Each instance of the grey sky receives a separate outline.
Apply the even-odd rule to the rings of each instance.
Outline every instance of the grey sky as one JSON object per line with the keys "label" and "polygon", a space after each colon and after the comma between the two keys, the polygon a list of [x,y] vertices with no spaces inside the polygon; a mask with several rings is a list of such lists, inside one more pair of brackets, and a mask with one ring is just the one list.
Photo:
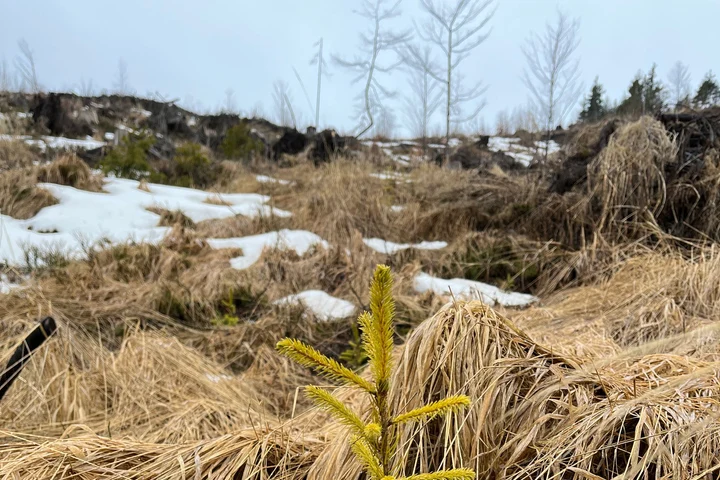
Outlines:
{"label": "grey sky", "polygon": [[[161,0],[0,0],[0,57],[11,63],[17,52],[17,39],[24,37],[35,52],[39,77],[43,87],[53,90],[69,89],[90,78],[96,89],[111,89],[120,57],[127,62],[130,85],[141,95],[156,91],[211,110],[223,103],[226,89],[233,88],[238,106],[246,112],[261,102],[266,116],[272,117],[272,83],[279,78],[290,83],[296,108],[308,122],[313,116],[292,71],[293,65],[300,71],[314,101],[315,71],[308,63],[313,54],[313,45],[322,35],[328,52],[350,55],[356,52],[357,34],[366,24],[351,12],[358,3],[351,0]],[[481,114],[492,127],[498,111],[526,104],[527,92],[520,78],[525,63],[519,47],[529,32],[554,17],[556,6],[581,21],[579,54],[586,91],[597,74],[611,98],[621,98],[637,70],[647,71],[655,61],[663,81],[674,62],[681,60],[690,66],[694,89],[705,72],[711,69],[720,74],[720,58],[715,52],[720,40],[716,19],[720,18],[720,3],[716,0],[498,0],[490,37],[463,66],[463,74],[469,79],[482,79],[488,87],[487,106]],[[350,77],[331,65],[333,76],[324,82],[321,125],[347,130],[354,126],[352,116],[354,99],[361,86],[350,84]],[[412,26],[412,19],[423,20],[418,0],[404,0],[402,24]],[[400,70],[389,77],[387,85],[402,91],[406,81]]]}

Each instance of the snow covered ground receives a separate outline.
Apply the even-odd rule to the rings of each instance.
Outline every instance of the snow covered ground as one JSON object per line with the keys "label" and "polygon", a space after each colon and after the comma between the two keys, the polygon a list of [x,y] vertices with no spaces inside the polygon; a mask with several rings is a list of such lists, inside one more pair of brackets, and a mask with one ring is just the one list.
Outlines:
{"label": "snow covered ground", "polygon": [[511,292],[506,292],[494,286],[480,282],[463,279],[453,279],[447,280],[431,276],[424,273],[419,273],[414,280],[414,288],[419,293],[423,293],[431,291],[438,295],[443,295],[447,296],[452,295],[457,299],[468,300],[478,299],[490,306],[494,306],[496,304],[508,307],[519,307],[529,305],[538,301],[536,297],[526,294]]}
{"label": "snow covered ground", "polygon": [[382,254],[391,255],[403,250],[411,248],[422,250],[437,250],[447,247],[447,243],[442,241],[436,241],[432,242],[428,241],[424,241],[416,244],[401,244],[377,238],[372,238],[368,239],[363,239],[365,245],[377,252]]}
{"label": "snow covered ground", "polygon": [[256,175],[256,180],[260,183],[276,183],[282,185],[290,185],[291,183],[290,181],[281,179],[276,179],[272,177],[264,175]]}
{"label": "snow covered ground", "polygon": [[83,251],[82,246],[95,244],[101,241],[120,243],[132,240],[154,243],[160,242],[168,231],[168,227],[158,227],[159,215],[146,210],[150,207],[157,207],[173,211],[179,210],[195,222],[211,219],[220,219],[234,216],[238,214],[251,217],[261,215],[291,216],[290,212],[272,208],[266,204],[271,198],[256,194],[221,194],[220,199],[229,205],[217,205],[206,203],[207,198],[219,195],[188,188],[151,184],[146,184],[148,192],[139,188],[140,183],[132,180],[109,178],[104,186],[105,193],[95,193],[55,184],[38,184],[59,200],[58,204],[44,208],[35,216],[26,220],[18,220],[0,214],[0,260],[15,265],[23,261],[23,248],[35,246],[43,250],[58,248],[71,255],[80,255]]}
{"label": "snow covered ground", "polygon": [[22,288],[22,286],[16,283],[11,282],[5,274],[0,274],[0,294],[9,294],[11,291]]}
{"label": "snow covered ground", "polygon": [[[545,141],[539,141],[535,142],[535,148],[531,148],[521,145],[519,138],[509,137],[490,137],[488,147],[492,152],[501,152],[513,158],[527,167],[532,162],[536,154],[539,155],[544,153]],[[553,154],[560,150],[560,145],[551,139],[548,143],[548,154]]]}
{"label": "snow covered ground", "polygon": [[44,152],[47,148],[75,150],[79,149],[90,150],[104,146],[105,142],[98,141],[90,137],[86,137],[86,139],[72,139],[63,137],[45,136],[38,138],[34,138],[27,135],[0,135],[0,140],[10,141],[17,140],[21,140],[31,146],[35,146]]}
{"label": "snow covered ground", "polygon": [[286,297],[273,303],[280,305],[297,304],[302,305],[305,309],[310,311],[314,316],[320,320],[326,321],[351,317],[355,313],[356,308],[352,303],[332,296],[320,290],[308,290]]}
{"label": "snow covered ground", "polygon": [[252,236],[218,239],[209,239],[208,244],[213,248],[219,249],[228,248],[241,248],[244,255],[233,258],[230,262],[232,267],[239,270],[247,269],[257,262],[266,248],[275,248],[285,250],[293,250],[299,255],[303,255],[316,245],[328,248],[330,244],[312,232],[301,230],[281,230]]}

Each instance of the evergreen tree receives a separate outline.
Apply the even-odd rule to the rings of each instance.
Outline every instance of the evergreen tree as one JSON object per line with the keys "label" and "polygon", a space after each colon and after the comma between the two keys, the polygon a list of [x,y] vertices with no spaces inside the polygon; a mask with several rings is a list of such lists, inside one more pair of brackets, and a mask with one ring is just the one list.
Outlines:
{"label": "evergreen tree", "polygon": [[604,91],[602,86],[599,82],[598,77],[596,77],[590,93],[583,103],[583,109],[580,114],[580,120],[583,121],[591,121],[590,122],[599,120],[607,114],[607,108],[603,97]]}
{"label": "evergreen tree", "polygon": [[644,82],[640,73],[638,73],[631,84],[628,90],[629,96],[622,101],[618,107],[618,113],[625,115],[638,116],[642,114],[644,105],[643,96],[643,88]]}
{"label": "evergreen tree", "polygon": [[656,66],[654,63],[649,73],[645,77],[643,81],[643,113],[652,115],[663,111],[665,107],[665,89],[661,82],[657,79],[656,72]]}
{"label": "evergreen tree", "polygon": [[720,88],[714,76],[710,70],[706,75],[701,83],[693,100],[694,106],[698,108],[705,108],[718,105],[720,104]]}
{"label": "evergreen tree", "polygon": [[618,112],[625,115],[638,116],[645,114],[652,115],[660,112],[665,109],[665,100],[666,94],[665,89],[661,82],[657,79],[656,70],[656,65],[653,65],[648,74],[644,76],[639,72],[634,79],[628,90],[628,96],[621,103],[618,108]]}

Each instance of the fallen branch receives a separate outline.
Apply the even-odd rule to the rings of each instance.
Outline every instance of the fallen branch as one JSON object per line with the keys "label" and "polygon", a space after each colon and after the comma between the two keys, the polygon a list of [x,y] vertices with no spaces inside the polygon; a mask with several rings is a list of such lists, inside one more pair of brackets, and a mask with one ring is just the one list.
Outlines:
{"label": "fallen branch", "polygon": [[34,350],[41,346],[49,337],[53,335],[57,328],[55,320],[51,317],[45,317],[40,323],[25,339],[16,349],[8,362],[7,366],[0,376],[0,401],[2,399],[16,378],[18,377],[24,366],[29,360]]}

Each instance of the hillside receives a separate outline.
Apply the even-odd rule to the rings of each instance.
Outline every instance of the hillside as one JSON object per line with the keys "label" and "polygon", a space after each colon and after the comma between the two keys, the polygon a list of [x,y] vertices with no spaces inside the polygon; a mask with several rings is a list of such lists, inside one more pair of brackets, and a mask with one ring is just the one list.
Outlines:
{"label": "hillside", "polygon": [[0,476],[11,478],[132,478],[365,479],[343,424],[312,405],[299,388],[321,384],[362,416],[371,406],[363,396],[331,383],[277,353],[273,346],[286,336],[304,340],[364,378],[371,376],[355,319],[372,305],[367,288],[377,263],[389,265],[394,278],[394,369],[387,403],[395,410],[408,410],[456,394],[468,395],[470,406],[414,424],[399,425],[394,468],[406,477],[439,468],[469,468],[480,478],[714,478],[720,459],[718,309],[720,218],[716,205],[720,171],[720,114],[716,109],[636,118],[617,117],[556,131],[546,149],[539,136],[520,131],[511,136],[452,136],[447,153],[441,139],[355,139],[330,131],[303,133],[262,120],[228,115],[198,115],[171,104],[136,97],[3,94],[0,98],[0,363],[4,365],[41,318],[52,316],[58,330],[37,349],[0,401]]}

